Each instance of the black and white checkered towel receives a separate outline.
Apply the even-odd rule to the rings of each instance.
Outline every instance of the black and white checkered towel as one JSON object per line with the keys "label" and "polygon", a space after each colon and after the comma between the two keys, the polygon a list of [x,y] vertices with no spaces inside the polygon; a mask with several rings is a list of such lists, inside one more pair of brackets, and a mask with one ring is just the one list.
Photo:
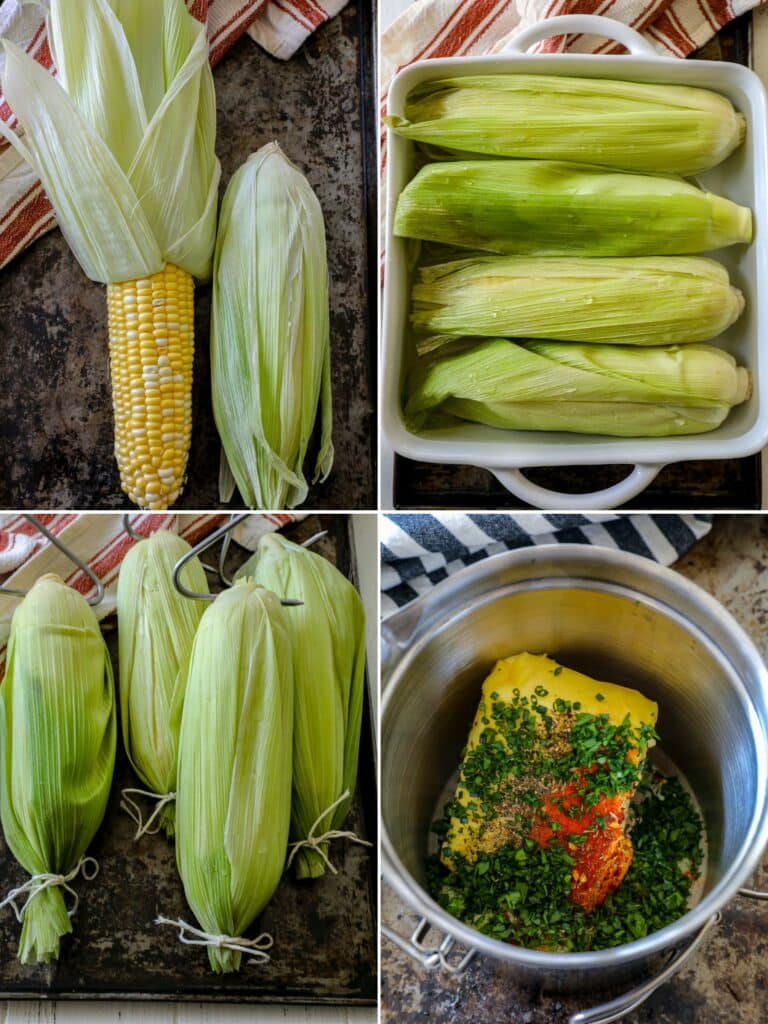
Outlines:
{"label": "black and white checkered towel", "polygon": [[475,562],[506,550],[543,544],[562,543],[593,544],[631,552],[670,566],[711,529],[712,516],[663,514],[649,515],[619,515],[612,513],[580,514],[551,514],[530,512],[513,515],[485,513],[394,514],[381,516],[381,612],[385,617],[427,591],[449,575]]}

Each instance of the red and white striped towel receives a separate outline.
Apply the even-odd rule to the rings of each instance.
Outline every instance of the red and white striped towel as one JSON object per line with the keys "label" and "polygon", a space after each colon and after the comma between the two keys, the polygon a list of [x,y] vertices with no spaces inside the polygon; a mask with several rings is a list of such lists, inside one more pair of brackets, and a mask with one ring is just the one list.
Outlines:
{"label": "red and white striped towel", "polygon": [[[215,65],[240,36],[246,32],[276,58],[288,59],[317,28],[344,8],[349,0],[187,0],[191,13],[201,21],[207,21],[211,64]],[[0,268],[6,265],[35,240],[56,225],[49,202],[33,171],[9,145],[0,140]],[[24,49],[46,68],[52,69],[52,60],[40,7],[17,0],[0,0],[0,36],[9,39]],[[10,110],[0,94],[0,117],[12,127],[14,122]],[[0,81],[5,59],[0,54]]]}
{"label": "red and white striped towel", "polygon": [[[37,515],[38,519],[92,570],[105,586],[105,598],[93,609],[100,620],[115,611],[117,577],[122,560],[135,543],[123,528],[122,514],[54,513]],[[95,590],[90,578],[44,537],[22,515],[0,514],[0,577],[3,585],[25,591],[44,573],[57,573],[71,586],[88,598]],[[131,528],[139,535],[148,536],[160,529],[175,530],[191,544],[196,543],[226,521],[229,516],[221,514],[136,513],[131,519]],[[304,514],[252,514],[233,534],[239,542],[252,551],[261,536],[303,518]],[[11,618],[20,598],[0,593],[0,679],[2,675]]]}
{"label": "red and white striped towel", "polygon": [[[389,86],[396,73],[416,60],[486,54],[500,51],[518,31],[555,16],[574,13],[607,15],[636,29],[664,56],[685,57],[706,43],[727,23],[766,0],[417,0],[382,34],[380,50],[380,114],[386,115]],[[557,52],[565,50],[576,52],[621,53],[625,49],[619,44],[590,36],[575,35],[548,39],[533,49],[539,52]],[[380,166],[383,175],[386,157],[383,133]]]}

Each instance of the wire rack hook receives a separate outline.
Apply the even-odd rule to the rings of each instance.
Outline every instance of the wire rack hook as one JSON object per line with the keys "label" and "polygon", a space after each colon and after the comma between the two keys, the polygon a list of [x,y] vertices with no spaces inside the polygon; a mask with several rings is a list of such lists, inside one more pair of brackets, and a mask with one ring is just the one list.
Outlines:
{"label": "wire rack hook", "polygon": [[[174,568],[173,582],[178,592],[189,599],[211,601],[215,599],[216,595],[209,593],[200,593],[189,590],[181,581],[180,574],[185,564],[192,558],[201,554],[221,538],[225,538],[219,561],[219,575],[223,583],[230,587],[232,583],[223,572],[223,565],[229,546],[232,530],[247,518],[251,513],[233,514],[229,522],[220,527],[193,547],[179,560]],[[281,605],[286,606],[298,606],[304,603],[293,599],[281,599]]]}

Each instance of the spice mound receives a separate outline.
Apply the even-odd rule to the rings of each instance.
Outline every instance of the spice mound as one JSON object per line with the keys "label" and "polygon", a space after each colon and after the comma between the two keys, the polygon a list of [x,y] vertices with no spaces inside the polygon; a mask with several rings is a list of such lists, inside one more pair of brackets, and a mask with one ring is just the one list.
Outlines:
{"label": "spice mound", "polygon": [[429,864],[430,888],[437,899],[451,914],[494,937],[535,949],[572,951],[604,948],[639,938],[668,924],[684,912],[702,861],[702,825],[691,797],[679,781],[655,772],[646,757],[656,740],[657,705],[632,688],[594,680],[545,656],[524,653],[499,661],[483,684],[482,695],[463,757],[455,796],[434,828],[439,838],[439,854]]}

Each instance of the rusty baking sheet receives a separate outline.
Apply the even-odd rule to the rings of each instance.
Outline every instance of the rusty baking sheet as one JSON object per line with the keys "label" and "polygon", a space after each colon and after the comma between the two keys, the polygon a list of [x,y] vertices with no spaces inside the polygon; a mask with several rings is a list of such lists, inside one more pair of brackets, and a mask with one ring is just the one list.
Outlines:
{"label": "rusty baking sheet", "polygon": [[[627,509],[695,509],[700,511],[761,508],[761,470],[760,455],[737,460],[710,460],[675,464],[665,467],[649,487],[623,507]],[[489,471],[475,467],[420,463],[395,455],[394,484],[394,506],[399,509],[448,508],[518,509],[530,507],[503,488]],[[534,484],[559,492],[582,493],[601,490],[622,480],[631,469],[626,466],[586,466],[576,467],[539,468],[524,471]],[[747,13],[726,26],[701,50],[692,56],[698,59],[725,60],[750,66],[751,13]]]}
{"label": "rusty baking sheet", "polygon": [[[242,38],[213,70],[217,96],[217,151],[222,164],[222,189],[251,152],[275,139],[308,177],[323,207],[327,234],[330,283],[335,465],[328,481],[311,489],[309,503],[312,509],[362,509],[376,506],[375,203],[375,155],[373,49],[374,14],[369,0],[357,0],[316,32],[290,61],[275,60],[249,38]],[[51,508],[100,509],[132,507],[120,488],[113,453],[112,416],[108,365],[105,288],[85,278],[59,231],[52,231],[0,272],[0,467],[0,507],[15,509]],[[219,442],[212,414],[208,347],[211,286],[196,287],[193,428],[187,483],[177,508],[218,509]]]}
{"label": "rusty baking sheet", "polygon": [[[120,999],[375,1005],[377,992],[377,849],[340,841],[332,843],[331,857],[339,873],[305,883],[284,875],[272,900],[247,935],[270,932],[275,940],[270,963],[247,965],[232,975],[212,974],[205,949],[181,945],[173,929],[152,924],[158,914],[193,922],[176,868],[173,843],[158,834],[133,842],[134,824],[119,807],[121,788],[139,785],[119,740],[115,774],[106,817],[89,852],[101,866],[94,882],[74,881],[80,899],[72,935],[63,938],[59,962],[48,965],[23,966],[16,958],[20,928],[9,906],[0,912],[0,998]],[[375,844],[377,810],[371,707],[365,702],[357,790],[348,828]],[[356,582],[348,516],[313,516],[285,531],[298,542],[325,528],[330,533],[313,547]],[[27,877],[0,839],[0,892],[4,894]],[[117,676],[117,634],[114,617],[103,624]],[[233,543],[227,570],[235,571],[248,554]]]}

